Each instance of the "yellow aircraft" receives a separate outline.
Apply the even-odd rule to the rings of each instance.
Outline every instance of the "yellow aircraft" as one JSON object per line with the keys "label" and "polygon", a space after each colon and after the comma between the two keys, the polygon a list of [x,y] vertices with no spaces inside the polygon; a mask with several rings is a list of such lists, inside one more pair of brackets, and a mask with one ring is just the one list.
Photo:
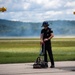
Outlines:
{"label": "yellow aircraft", "polygon": [[5,12],[7,9],[5,7],[1,7],[3,8],[0,8],[0,12]]}
{"label": "yellow aircraft", "polygon": [[75,11],[73,13],[75,16]]}

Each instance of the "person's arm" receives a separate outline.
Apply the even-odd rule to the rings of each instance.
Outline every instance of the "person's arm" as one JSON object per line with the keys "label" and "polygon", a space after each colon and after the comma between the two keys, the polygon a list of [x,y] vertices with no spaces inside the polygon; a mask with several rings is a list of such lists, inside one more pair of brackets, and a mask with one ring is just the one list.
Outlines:
{"label": "person's arm", "polygon": [[50,37],[43,40],[46,41],[47,41],[53,38],[55,36],[53,35],[55,34],[51,33]]}
{"label": "person's arm", "polygon": [[44,43],[43,38],[43,34],[41,34],[40,37],[41,43]]}
{"label": "person's arm", "polygon": [[49,40],[53,38],[54,36],[54,34],[52,32],[51,35],[48,39]]}

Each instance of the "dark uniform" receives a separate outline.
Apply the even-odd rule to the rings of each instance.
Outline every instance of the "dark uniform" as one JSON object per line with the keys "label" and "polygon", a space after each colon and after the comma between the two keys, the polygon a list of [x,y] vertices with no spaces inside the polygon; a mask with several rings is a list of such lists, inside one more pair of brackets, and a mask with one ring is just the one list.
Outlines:
{"label": "dark uniform", "polygon": [[[47,51],[51,62],[51,66],[55,67],[54,66],[54,61],[53,57],[51,44],[51,40],[48,40],[44,42],[45,46],[44,61],[47,62],[48,62],[47,53]],[[43,40],[50,37],[52,35],[50,34],[54,32],[51,30],[52,29],[48,27],[47,29],[43,29],[42,28],[41,33],[43,36]]]}

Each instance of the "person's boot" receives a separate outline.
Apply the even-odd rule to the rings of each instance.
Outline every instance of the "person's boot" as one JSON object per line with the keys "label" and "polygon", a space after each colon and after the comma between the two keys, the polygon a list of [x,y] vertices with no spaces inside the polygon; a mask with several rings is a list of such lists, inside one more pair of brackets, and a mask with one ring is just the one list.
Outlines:
{"label": "person's boot", "polygon": [[45,63],[45,68],[48,68],[48,63]]}
{"label": "person's boot", "polygon": [[51,65],[50,68],[55,68],[55,66],[53,65]]}

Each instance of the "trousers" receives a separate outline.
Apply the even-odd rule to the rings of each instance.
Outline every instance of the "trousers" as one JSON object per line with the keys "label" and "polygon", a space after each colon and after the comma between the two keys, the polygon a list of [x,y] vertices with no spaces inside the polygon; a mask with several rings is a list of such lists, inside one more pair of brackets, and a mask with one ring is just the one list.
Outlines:
{"label": "trousers", "polygon": [[54,60],[52,51],[51,42],[49,43],[45,43],[45,47],[44,54],[44,61],[47,62],[48,62],[48,60],[47,53],[48,53],[50,61],[51,61],[51,65],[54,65]]}

